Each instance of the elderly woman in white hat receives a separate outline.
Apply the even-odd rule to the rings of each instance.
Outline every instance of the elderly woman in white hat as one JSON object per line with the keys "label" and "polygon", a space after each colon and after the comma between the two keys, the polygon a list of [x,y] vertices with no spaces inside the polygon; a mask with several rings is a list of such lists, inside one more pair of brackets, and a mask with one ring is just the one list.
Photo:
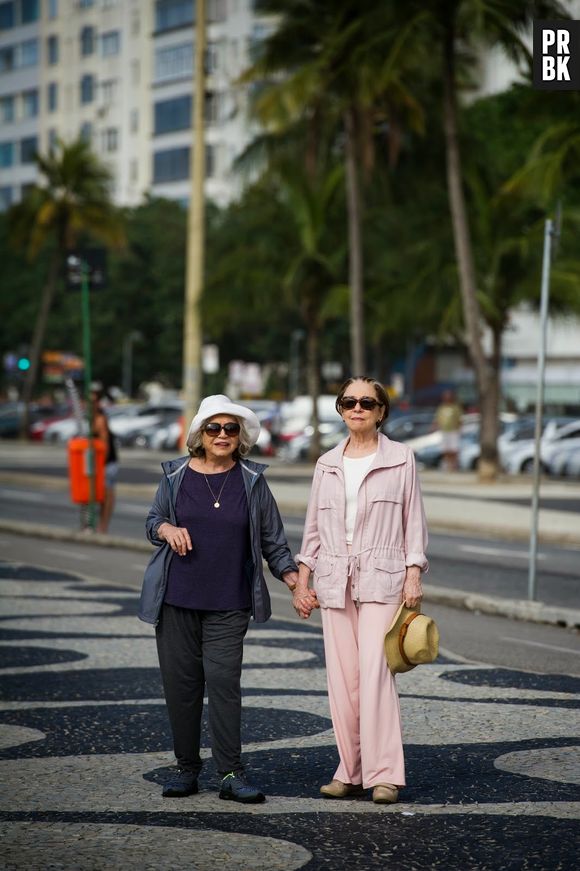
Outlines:
{"label": "elderly woman in white hat", "polygon": [[164,473],[146,523],[148,539],[158,547],[145,573],[139,618],[156,625],[157,647],[178,767],[164,787],[163,796],[178,797],[197,794],[200,768],[200,730],[204,692],[207,687],[212,754],[221,778],[219,798],[248,803],[264,802],[264,793],[245,779],[241,758],[241,675],[243,642],[251,616],[263,623],[271,614],[270,600],[262,569],[262,556],[267,560],[270,570],[292,590],[297,582],[297,568],[288,547],[279,512],[263,474],[266,466],[245,459],[261,432],[258,418],[249,408],[233,403],[225,394],[204,398],[186,437],[190,456],[162,463]]}

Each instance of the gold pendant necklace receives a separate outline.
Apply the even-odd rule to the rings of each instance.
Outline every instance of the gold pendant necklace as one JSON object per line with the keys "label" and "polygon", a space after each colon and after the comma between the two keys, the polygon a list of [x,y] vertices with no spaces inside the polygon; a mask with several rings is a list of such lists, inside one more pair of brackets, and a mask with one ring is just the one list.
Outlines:
{"label": "gold pendant necklace", "polygon": [[204,472],[204,477],[209,490],[214,501],[213,506],[214,508],[219,509],[220,507],[220,498],[226,483],[231,472],[233,468],[232,466],[228,471],[216,498],[210,485],[207,477]]}

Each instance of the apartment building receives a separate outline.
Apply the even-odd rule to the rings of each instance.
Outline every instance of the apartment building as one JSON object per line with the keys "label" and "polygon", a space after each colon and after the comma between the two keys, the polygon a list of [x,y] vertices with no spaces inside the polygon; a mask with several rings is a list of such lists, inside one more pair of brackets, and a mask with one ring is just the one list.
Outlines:
{"label": "apartment building", "polygon": [[[136,205],[148,193],[187,202],[189,194],[196,0],[0,0],[0,210],[19,200],[36,176],[34,153],[48,151],[58,137],[68,141],[82,135],[113,171],[115,201],[122,205]],[[252,136],[247,111],[248,91],[236,82],[249,63],[254,43],[267,33],[271,24],[255,15],[252,0],[207,0],[206,100],[206,196],[223,206],[239,193],[243,181],[232,165]]]}

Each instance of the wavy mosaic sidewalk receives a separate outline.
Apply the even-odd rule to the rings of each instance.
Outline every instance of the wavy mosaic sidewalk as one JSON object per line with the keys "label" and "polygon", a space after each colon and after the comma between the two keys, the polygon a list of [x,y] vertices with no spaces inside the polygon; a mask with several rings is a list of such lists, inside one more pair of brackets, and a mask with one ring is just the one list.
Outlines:
{"label": "wavy mosaic sidewalk", "polygon": [[573,868],[580,829],[579,679],[440,661],[399,678],[405,733],[408,786],[395,806],[375,806],[369,798],[333,803],[318,797],[318,786],[331,776],[337,762],[326,697],[322,640],[319,630],[306,624],[273,621],[248,633],[243,677],[245,760],[252,777],[269,796],[264,806],[243,807],[217,799],[217,776],[209,755],[207,731],[203,740],[205,758],[198,795],[183,799],[162,799],[160,785],[172,763],[171,744],[159,677],[152,629],[135,618],[137,598],[133,589],[92,584],[81,577],[0,563],[1,620],[0,629],[1,700],[0,705],[0,831],[3,869],[218,869],[385,869],[468,869]]}

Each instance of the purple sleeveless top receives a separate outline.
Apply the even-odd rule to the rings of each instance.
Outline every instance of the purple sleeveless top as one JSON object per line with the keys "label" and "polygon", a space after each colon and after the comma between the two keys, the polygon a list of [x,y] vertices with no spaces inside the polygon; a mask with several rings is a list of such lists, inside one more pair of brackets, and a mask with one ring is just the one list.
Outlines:
{"label": "purple sleeveless top", "polygon": [[[227,472],[207,475],[207,482],[203,474],[187,468],[178,492],[176,503],[177,525],[187,528],[192,542],[192,549],[185,556],[173,555],[170,563],[165,601],[169,605],[198,610],[238,610],[251,608],[250,580],[252,573],[249,528],[249,513],[246,493],[240,465],[236,463],[225,482]],[[213,506],[221,489],[219,509]]]}

